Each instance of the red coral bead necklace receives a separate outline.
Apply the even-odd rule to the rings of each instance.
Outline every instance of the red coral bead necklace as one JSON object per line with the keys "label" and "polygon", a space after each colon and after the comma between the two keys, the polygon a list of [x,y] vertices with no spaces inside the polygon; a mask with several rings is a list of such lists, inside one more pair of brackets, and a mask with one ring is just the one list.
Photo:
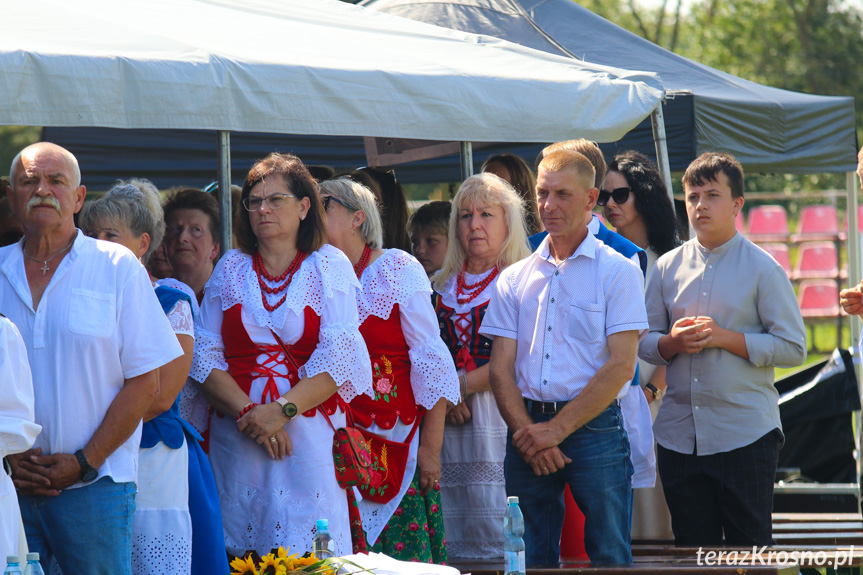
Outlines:
{"label": "red coral bead necklace", "polygon": [[372,250],[367,243],[364,248],[363,252],[358,262],[354,267],[355,273],[358,279],[361,278],[362,274],[368,265],[370,260]]}
{"label": "red coral bead necklace", "polygon": [[[278,308],[286,301],[287,293],[284,294],[275,304],[271,305],[267,300],[266,294],[276,294],[286,290],[290,284],[296,271],[299,269],[307,254],[299,250],[289,266],[281,276],[275,277],[268,273],[263,263],[262,257],[257,253],[253,255],[253,268],[256,274],[261,291],[261,296],[263,305],[267,310],[271,312]],[[275,287],[271,287],[264,282],[265,279],[273,283],[285,282]]]}
{"label": "red coral bead necklace", "polygon": [[498,266],[495,266],[485,279],[475,284],[468,284],[465,282],[466,262],[457,276],[457,290],[456,297],[459,304],[465,304],[469,303],[485,290],[488,285],[495,279],[499,272]]}

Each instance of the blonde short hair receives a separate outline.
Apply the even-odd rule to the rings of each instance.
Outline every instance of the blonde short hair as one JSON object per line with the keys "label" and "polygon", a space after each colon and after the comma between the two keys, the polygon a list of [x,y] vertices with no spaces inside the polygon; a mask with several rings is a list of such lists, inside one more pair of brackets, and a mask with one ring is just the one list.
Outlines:
{"label": "blonde short hair", "polygon": [[567,171],[575,174],[577,183],[585,190],[595,188],[595,170],[593,165],[587,157],[580,153],[572,150],[562,149],[550,153],[542,159],[539,165],[539,169],[543,169],[550,172],[558,172]]}

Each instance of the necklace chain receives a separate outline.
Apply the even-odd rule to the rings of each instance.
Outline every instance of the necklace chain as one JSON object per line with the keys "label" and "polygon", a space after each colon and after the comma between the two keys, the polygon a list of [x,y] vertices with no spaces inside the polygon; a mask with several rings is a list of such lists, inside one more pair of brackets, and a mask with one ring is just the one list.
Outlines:
{"label": "necklace chain", "polygon": [[38,263],[42,263],[41,271],[43,276],[50,270],[48,263],[71,248],[77,238],[73,237],[72,241],[66,246],[60,250],[50,257],[45,260],[41,260],[31,256],[27,254],[25,249],[26,243],[22,246],[22,252],[25,257],[29,259]]}

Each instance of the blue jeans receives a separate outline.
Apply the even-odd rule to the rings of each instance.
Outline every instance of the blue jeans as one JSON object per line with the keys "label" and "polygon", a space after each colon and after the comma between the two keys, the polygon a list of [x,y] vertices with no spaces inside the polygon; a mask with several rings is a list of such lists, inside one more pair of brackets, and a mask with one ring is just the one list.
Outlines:
{"label": "blue jeans", "polygon": [[103,477],[94,483],[84,487],[64,490],[57,497],[48,497],[19,494],[18,498],[27,540],[30,551],[39,553],[42,566],[46,573],[51,573],[51,560],[54,556],[65,575],[131,575],[132,522],[135,506],[136,485],[132,482],[116,483],[109,477]]}
{"label": "blue jeans", "polygon": [[[597,417],[569,436],[558,447],[573,462],[549,476],[537,476],[512,445],[512,433],[508,437],[505,460],[506,491],[509,496],[518,496],[525,521],[526,562],[529,566],[559,566],[560,538],[565,514],[564,489],[568,483],[574,498],[585,518],[585,547],[592,564],[623,564],[632,562],[630,530],[632,499],[631,477],[633,473],[628,438],[623,428],[620,407],[615,402]],[[552,415],[531,414],[536,423],[551,420]]]}

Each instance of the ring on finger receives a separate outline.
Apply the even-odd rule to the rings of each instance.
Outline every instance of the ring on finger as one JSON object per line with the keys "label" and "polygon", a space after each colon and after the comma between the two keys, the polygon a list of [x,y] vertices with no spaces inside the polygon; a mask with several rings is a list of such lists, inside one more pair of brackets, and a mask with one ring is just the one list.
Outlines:
{"label": "ring on finger", "polygon": [[250,440],[255,440],[259,437],[257,435],[253,434],[250,433],[248,436]]}
{"label": "ring on finger", "polygon": [[269,440],[270,443],[273,444],[277,443],[277,441],[275,437],[270,437]]}

